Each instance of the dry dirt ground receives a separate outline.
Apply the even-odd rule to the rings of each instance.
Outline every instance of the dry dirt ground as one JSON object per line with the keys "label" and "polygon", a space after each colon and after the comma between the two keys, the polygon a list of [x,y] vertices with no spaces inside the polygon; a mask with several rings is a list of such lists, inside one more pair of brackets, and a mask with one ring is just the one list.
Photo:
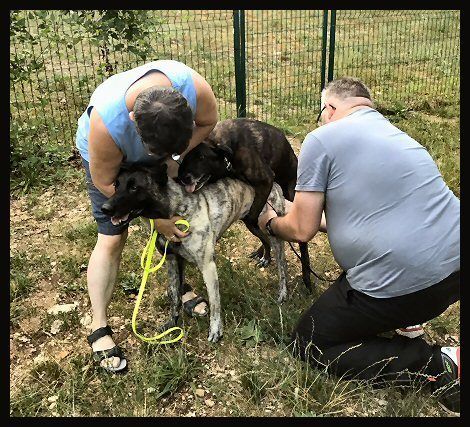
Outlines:
{"label": "dry dirt ground", "polygon": [[[21,313],[10,326],[10,381],[12,394],[23,383],[32,366],[47,360],[53,360],[66,365],[68,357],[80,355],[87,356],[91,353],[86,338],[91,315],[89,300],[84,285],[89,252],[83,251],[83,246],[74,245],[67,233],[86,224],[92,224],[89,201],[81,178],[44,191],[37,197],[23,197],[10,202],[10,256],[19,254],[25,258],[20,261],[28,262],[41,254],[42,277],[34,284],[32,291],[25,296],[18,305]],[[230,415],[232,411],[226,401],[221,409],[217,399],[204,384],[197,384],[196,398],[189,387],[184,387],[177,399],[166,405],[165,415]],[[212,377],[227,381],[235,387],[237,383],[236,350],[230,356],[225,354],[223,362],[211,352],[200,356]],[[235,264],[258,246],[257,240],[238,222],[232,228],[237,239],[231,240],[230,262]],[[137,352],[142,343],[133,335],[130,326],[130,319],[119,313],[110,317],[110,323],[116,333],[115,338],[118,343],[126,342],[127,353]],[[310,254],[315,253],[314,261],[317,257],[330,259],[328,264],[320,270],[327,278],[335,278],[340,271],[333,258],[325,235],[320,233],[309,244]],[[51,316],[49,312],[55,305],[76,304],[72,309],[78,321],[73,328],[64,328],[65,317]],[[78,270],[76,281],[82,284],[73,292],[64,292],[72,283],[61,274],[59,261],[69,259],[78,264],[69,268]],[[442,335],[437,327],[427,330],[427,340],[450,345],[459,342],[458,330]],[[286,248],[290,279],[300,273],[300,266],[294,254]],[[140,230],[140,224],[130,226],[129,242],[140,233],[140,237],[133,242],[145,242],[145,233]],[[263,408],[259,415],[265,415],[286,414],[277,401],[271,407]],[[272,349],[266,348],[255,357],[272,358]],[[458,314],[459,302],[448,310],[454,317]],[[130,297],[127,301],[127,313],[131,312],[134,301]],[[291,140],[297,155],[299,150],[299,141]],[[275,270],[265,269],[262,274],[275,276]],[[140,266],[135,258],[135,274],[140,276]],[[50,404],[51,415],[55,415],[53,397]],[[193,352],[201,351],[201,345],[194,344]],[[36,265],[32,264],[30,273],[34,277]],[[135,251],[140,254],[140,246]],[[142,319],[147,318],[143,312]]]}

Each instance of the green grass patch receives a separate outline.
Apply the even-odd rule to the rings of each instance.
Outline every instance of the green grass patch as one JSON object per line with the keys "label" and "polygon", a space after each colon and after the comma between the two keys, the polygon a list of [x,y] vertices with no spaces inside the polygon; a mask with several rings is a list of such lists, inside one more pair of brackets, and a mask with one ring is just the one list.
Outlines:
{"label": "green grass patch", "polygon": [[79,244],[85,248],[83,249],[92,250],[96,244],[97,236],[97,225],[95,221],[91,222],[81,223],[73,228],[69,228],[65,231],[64,235],[66,239],[77,244]]}

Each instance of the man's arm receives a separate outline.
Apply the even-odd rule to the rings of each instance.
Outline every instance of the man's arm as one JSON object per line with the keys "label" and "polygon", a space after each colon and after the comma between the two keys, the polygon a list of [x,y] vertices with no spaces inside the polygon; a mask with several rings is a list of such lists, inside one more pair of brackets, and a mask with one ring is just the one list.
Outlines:
{"label": "man's arm", "polygon": [[118,174],[123,157],[121,152],[110,135],[107,129],[97,111],[93,109],[90,116],[89,150],[90,170],[93,183],[104,195],[111,198],[115,191],[113,184]]}
{"label": "man's arm", "polygon": [[[320,231],[326,233],[327,233],[326,220],[325,213],[323,210],[319,230]],[[287,213],[289,212],[291,207],[293,204],[292,202],[286,199],[285,202],[285,212]]]}
{"label": "man's arm", "polygon": [[277,217],[276,213],[270,208],[259,218],[259,227],[264,230],[267,222],[270,218],[274,218],[270,224],[274,234],[282,239],[287,241],[306,242],[312,239],[320,229],[322,220],[322,215],[324,207],[324,193],[313,191],[298,191],[295,195],[294,200],[286,215],[282,217]]}

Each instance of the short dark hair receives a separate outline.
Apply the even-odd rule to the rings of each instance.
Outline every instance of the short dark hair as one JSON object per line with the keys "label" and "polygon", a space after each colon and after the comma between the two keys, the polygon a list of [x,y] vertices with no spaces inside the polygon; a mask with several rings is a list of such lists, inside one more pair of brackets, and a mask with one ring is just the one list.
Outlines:
{"label": "short dark hair", "polygon": [[185,97],[178,91],[171,87],[152,86],[140,92],[136,98],[133,111],[137,130],[141,138],[144,145],[150,153],[158,155],[164,155],[168,156],[174,153],[181,154],[187,147],[191,138],[193,129],[193,113]]}
{"label": "short dark hair", "polygon": [[325,88],[326,94],[335,96],[340,99],[345,99],[349,97],[363,97],[367,98],[371,100],[371,96],[369,88],[359,79],[354,77],[344,76],[346,77],[339,78],[328,83]]}

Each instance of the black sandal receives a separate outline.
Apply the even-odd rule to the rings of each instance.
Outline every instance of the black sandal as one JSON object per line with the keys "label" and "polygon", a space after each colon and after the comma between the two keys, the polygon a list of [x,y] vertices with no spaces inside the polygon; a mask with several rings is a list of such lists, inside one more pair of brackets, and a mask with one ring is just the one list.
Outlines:
{"label": "black sandal", "polygon": [[[127,361],[124,356],[122,349],[117,345],[110,349],[95,351],[93,353],[93,359],[99,366],[108,371],[113,372],[119,372],[124,370],[127,366]],[[90,346],[96,341],[101,338],[108,335],[112,335],[114,333],[108,324],[107,326],[99,328],[87,336],[87,340]],[[112,366],[102,366],[100,361],[111,357],[119,357],[121,361],[120,365],[116,368]]]}
{"label": "black sandal", "polygon": [[[183,309],[185,313],[192,317],[204,317],[208,315],[209,309],[208,311],[209,304],[207,300],[201,296],[198,296],[194,298],[187,301],[183,303]],[[206,302],[206,308],[205,313],[201,314],[195,311],[194,310],[197,305],[202,302]],[[184,283],[183,288],[183,295],[188,292],[192,291],[192,288],[186,283]]]}

